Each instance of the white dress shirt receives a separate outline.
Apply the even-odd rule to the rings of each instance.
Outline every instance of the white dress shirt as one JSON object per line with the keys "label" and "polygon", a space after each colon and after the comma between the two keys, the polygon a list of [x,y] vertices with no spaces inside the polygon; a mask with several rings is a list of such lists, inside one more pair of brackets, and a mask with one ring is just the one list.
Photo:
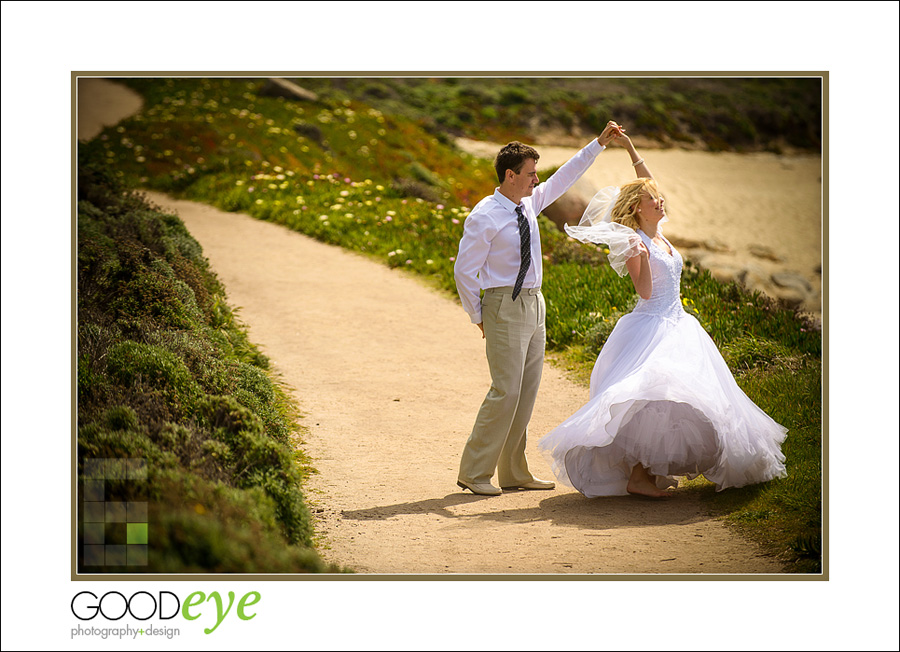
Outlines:
{"label": "white dress shirt", "polygon": [[[454,270],[456,284],[463,307],[474,324],[482,323],[480,290],[495,287],[513,287],[521,261],[521,245],[515,210],[517,205],[501,193],[497,187],[493,195],[486,197],[477,204],[466,219]],[[542,282],[542,257],[537,215],[569,189],[585,172],[604,148],[594,139],[561,167],[545,182],[535,187],[531,196],[523,198],[521,204],[531,229],[531,265],[524,279],[523,288],[539,288]]]}

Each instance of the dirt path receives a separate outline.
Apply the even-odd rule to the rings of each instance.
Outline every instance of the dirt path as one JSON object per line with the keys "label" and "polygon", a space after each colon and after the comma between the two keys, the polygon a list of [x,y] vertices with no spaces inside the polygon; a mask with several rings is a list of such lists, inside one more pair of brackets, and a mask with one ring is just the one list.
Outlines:
{"label": "dirt path", "polygon": [[88,141],[99,135],[105,127],[114,125],[123,119],[140,111],[143,105],[142,97],[127,87],[104,79],[96,78],[83,78],[78,80],[77,111],[77,136],[80,141]]}
{"label": "dirt path", "polygon": [[[239,306],[252,338],[274,362],[304,414],[309,436],[305,446],[319,471],[307,489],[317,516],[325,557],[366,574],[604,574],[623,573],[716,574],[781,572],[780,564],[705,515],[697,500],[682,494],[665,504],[628,498],[586,499],[573,490],[510,493],[490,498],[461,493],[455,485],[458,459],[489,381],[482,340],[456,301],[429,289],[407,275],[269,223],[152,193],[150,199],[182,218],[225,285],[231,305]],[[536,476],[551,477],[547,464],[534,448],[537,439],[577,409],[587,399],[587,389],[569,381],[548,364],[536,406],[527,454]]]}
{"label": "dirt path", "polygon": [[[710,573],[779,572],[780,566],[703,514],[697,502],[685,495],[663,504],[623,498],[588,500],[573,490],[514,493],[488,499],[461,493],[455,485],[459,456],[489,381],[482,340],[456,302],[430,290],[412,277],[269,223],[152,193],[150,199],[179,215],[199,242],[250,329],[250,337],[270,356],[303,410],[310,433],[306,445],[319,471],[310,488],[329,558],[366,573]],[[535,448],[536,439],[574,412],[587,398],[587,389],[572,383],[548,364],[536,407],[528,453],[537,476],[553,477]]]}

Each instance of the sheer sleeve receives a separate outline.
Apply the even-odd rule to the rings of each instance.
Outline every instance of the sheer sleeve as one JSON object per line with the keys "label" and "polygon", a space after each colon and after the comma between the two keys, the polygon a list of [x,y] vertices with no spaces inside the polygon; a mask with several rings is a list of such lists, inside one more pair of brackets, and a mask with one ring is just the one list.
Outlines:
{"label": "sheer sleeve", "polygon": [[626,261],[630,258],[640,254],[641,237],[633,230],[621,224],[612,222],[601,222],[594,224],[586,223],[584,219],[578,226],[565,225],[565,231],[569,236],[582,242],[596,244],[605,244],[609,250],[608,257],[611,267],[621,276],[625,276],[627,272]]}

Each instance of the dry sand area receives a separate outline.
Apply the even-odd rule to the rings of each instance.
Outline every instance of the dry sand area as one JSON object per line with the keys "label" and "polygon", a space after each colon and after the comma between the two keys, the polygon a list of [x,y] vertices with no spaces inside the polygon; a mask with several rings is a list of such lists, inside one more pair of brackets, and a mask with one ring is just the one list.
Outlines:
{"label": "dry sand area", "polygon": [[[270,223],[153,193],[150,200],[179,215],[200,244],[249,329],[250,337],[270,357],[303,413],[308,434],[303,445],[318,470],[306,490],[316,517],[324,557],[359,572],[384,576],[408,575],[635,574],[780,574],[782,565],[708,515],[696,499],[682,493],[663,503],[626,497],[588,499],[568,488],[483,497],[461,492],[455,485],[459,456],[490,381],[481,336],[454,299],[433,291],[408,275]],[[536,441],[585,402],[588,389],[569,380],[547,364],[529,435],[528,456],[536,476],[551,478],[547,462],[536,452]],[[105,100],[106,108],[122,119],[128,112],[115,113],[115,100]]]}

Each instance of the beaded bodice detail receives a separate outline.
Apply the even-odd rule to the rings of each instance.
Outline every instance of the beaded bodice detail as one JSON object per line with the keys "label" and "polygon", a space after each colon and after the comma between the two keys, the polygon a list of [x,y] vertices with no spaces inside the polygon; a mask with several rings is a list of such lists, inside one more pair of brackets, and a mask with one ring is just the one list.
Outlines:
{"label": "beaded bodice detail", "polygon": [[653,285],[650,299],[638,298],[638,302],[633,311],[637,313],[651,314],[668,319],[678,319],[685,314],[680,295],[680,280],[683,267],[683,259],[676,249],[669,242],[663,238],[672,250],[671,256],[642,231],[637,231],[649,252],[649,262]]}

